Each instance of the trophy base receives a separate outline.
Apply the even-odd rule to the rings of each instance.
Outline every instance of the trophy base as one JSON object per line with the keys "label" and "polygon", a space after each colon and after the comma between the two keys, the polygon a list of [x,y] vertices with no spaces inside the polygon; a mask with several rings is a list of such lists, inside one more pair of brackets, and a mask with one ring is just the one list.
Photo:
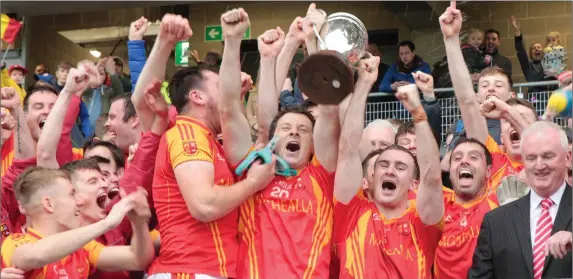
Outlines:
{"label": "trophy base", "polygon": [[343,60],[338,57],[338,53],[334,51],[325,50],[307,57],[303,62],[299,68],[297,77],[300,90],[309,97],[310,100],[318,104],[332,105],[336,105],[343,101],[354,89],[354,75],[351,69]]}

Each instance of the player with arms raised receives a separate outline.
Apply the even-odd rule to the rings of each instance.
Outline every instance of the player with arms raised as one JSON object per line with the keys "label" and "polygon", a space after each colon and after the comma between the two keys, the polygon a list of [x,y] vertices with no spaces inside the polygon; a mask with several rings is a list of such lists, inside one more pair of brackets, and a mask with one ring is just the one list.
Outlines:
{"label": "player with arms raised", "polygon": [[[246,180],[236,183],[217,137],[221,130],[221,125],[217,112],[217,104],[221,98],[217,85],[220,76],[213,70],[195,67],[178,70],[170,83],[169,96],[179,115],[174,126],[162,136],[157,155],[153,185],[153,199],[159,224],[159,230],[161,237],[161,246],[159,256],[149,269],[150,279],[177,278],[236,278],[236,269],[238,250],[237,234],[238,230],[238,208],[244,201],[270,182],[274,165],[258,165],[250,169]],[[180,16],[167,15],[162,19],[160,31],[149,59],[142,73],[142,82],[150,82],[146,79],[154,77],[161,79],[161,69],[154,71],[148,68],[158,68],[165,64],[177,41],[187,40],[192,34],[188,21]]]}
{"label": "player with arms raised", "polygon": [[[416,141],[417,157],[401,146],[393,145],[381,151],[375,162],[371,188],[371,202],[359,193],[362,183],[362,170],[358,150],[363,129],[365,103],[368,91],[355,91],[362,94],[351,99],[342,128],[338,161],[338,171],[335,178],[335,196],[338,202],[335,206],[335,243],[340,259],[340,278],[431,278],[431,271],[434,255],[442,230],[444,208],[438,147],[424,111],[415,84],[398,88],[397,97],[412,114],[417,137],[425,139]],[[418,191],[415,200],[408,200],[408,190],[417,185]],[[359,71],[359,79],[375,80],[377,76]]]}
{"label": "player with arms raised", "polygon": [[[278,95],[275,77],[276,60],[284,44],[285,36],[281,28],[268,30],[258,38],[261,61],[258,102],[259,144],[266,144],[272,136],[280,136],[274,152],[286,161],[297,173],[289,177],[278,175],[261,191],[257,193],[242,206],[240,212],[240,221],[245,228],[241,236],[238,273],[238,278],[268,278],[279,275],[284,278],[328,278],[329,272],[331,239],[333,219],[333,174],[336,168],[336,162],[339,130],[338,106],[319,105],[320,117],[316,123],[309,111],[293,108],[278,112]],[[225,153],[231,165],[238,165],[253,148],[247,120],[241,112],[240,91],[241,87],[240,70],[240,48],[241,38],[249,25],[248,14],[242,9],[236,9],[222,15],[221,20],[225,42],[219,87],[222,95],[218,110],[222,121]],[[306,26],[324,21],[324,17],[312,4],[307,15]],[[312,29],[308,29],[307,35],[313,36]]]}

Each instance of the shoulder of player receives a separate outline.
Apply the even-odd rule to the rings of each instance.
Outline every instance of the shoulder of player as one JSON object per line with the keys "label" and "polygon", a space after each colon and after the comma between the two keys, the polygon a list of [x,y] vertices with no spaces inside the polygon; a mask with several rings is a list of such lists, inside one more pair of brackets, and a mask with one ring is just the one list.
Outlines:
{"label": "shoulder of player", "polygon": [[89,252],[95,250],[104,248],[107,245],[105,245],[100,242],[96,240],[92,240],[86,244],[82,247],[83,249],[84,250]]}
{"label": "shoulder of player", "polygon": [[37,240],[29,235],[30,234],[22,233],[13,233],[6,237],[1,246],[1,250],[4,251],[9,248],[12,247],[12,249],[24,244],[37,242]]}
{"label": "shoulder of player", "polygon": [[208,131],[198,125],[194,123],[188,122],[178,122],[162,136],[168,140],[166,141],[194,141],[205,140],[209,138]]}

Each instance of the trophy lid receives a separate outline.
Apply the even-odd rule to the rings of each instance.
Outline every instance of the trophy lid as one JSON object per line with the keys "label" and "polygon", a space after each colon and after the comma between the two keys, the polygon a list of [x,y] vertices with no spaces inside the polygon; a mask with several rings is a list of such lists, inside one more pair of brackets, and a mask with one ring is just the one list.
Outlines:
{"label": "trophy lid", "polygon": [[344,61],[339,58],[339,54],[335,51],[331,50],[325,50],[307,57],[298,69],[299,88],[314,102],[318,104],[338,104],[354,90],[354,76],[352,70]]}

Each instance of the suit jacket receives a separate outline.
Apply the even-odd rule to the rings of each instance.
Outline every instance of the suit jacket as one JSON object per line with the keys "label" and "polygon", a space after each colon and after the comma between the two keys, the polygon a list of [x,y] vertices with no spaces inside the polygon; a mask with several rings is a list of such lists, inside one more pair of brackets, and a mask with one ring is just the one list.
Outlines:
{"label": "suit jacket", "polygon": [[[505,279],[512,278],[533,279],[533,263],[530,221],[530,193],[522,198],[493,210],[486,214],[482,223],[477,245],[473,257],[473,263],[468,272],[467,278],[494,278]],[[566,185],[553,226],[551,236],[559,231],[572,231],[572,191],[570,186]],[[542,278],[572,278],[572,255],[571,251],[562,259],[557,259],[550,256],[546,258]]]}

